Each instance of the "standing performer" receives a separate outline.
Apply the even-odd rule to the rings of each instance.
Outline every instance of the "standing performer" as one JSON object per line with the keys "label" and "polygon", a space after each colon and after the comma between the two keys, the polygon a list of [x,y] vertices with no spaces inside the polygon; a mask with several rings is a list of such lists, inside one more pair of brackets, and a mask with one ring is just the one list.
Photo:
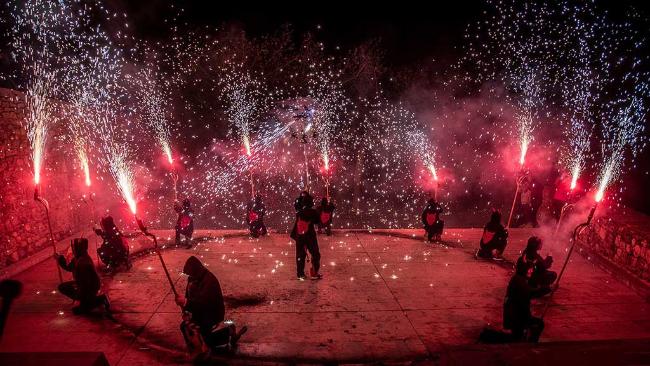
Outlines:
{"label": "standing performer", "polygon": [[531,298],[539,297],[539,290],[530,286],[529,282],[528,273],[532,268],[524,261],[518,261],[516,267],[515,273],[509,283],[503,309],[503,322],[504,328],[512,330],[512,340],[516,342],[521,342],[525,341],[537,343],[544,327],[544,323],[542,319],[533,316],[530,307]]}
{"label": "standing performer", "polygon": [[423,211],[421,217],[427,237],[428,242],[436,241],[437,242],[441,241],[441,235],[443,231],[444,225],[444,221],[440,219],[440,215],[443,211],[441,205],[433,198],[428,200],[427,205]]}
{"label": "standing performer", "polygon": [[533,269],[529,281],[530,286],[539,290],[537,295],[543,296],[551,292],[551,285],[557,278],[557,273],[549,270],[553,262],[553,258],[550,255],[543,259],[539,253],[542,248],[543,244],[542,240],[535,236],[531,236],[527,242],[527,246],[518,260],[518,262],[524,262]]}
{"label": "standing performer", "polygon": [[259,236],[263,236],[267,234],[267,230],[265,224],[264,225],[265,208],[264,204],[260,195],[258,193],[254,199],[250,201],[247,207],[247,222],[249,226],[249,230],[250,234],[253,238],[258,238]]}
{"label": "standing performer", "polygon": [[313,226],[319,224],[319,217],[318,213],[313,207],[314,205],[312,196],[308,194],[304,195],[302,194],[297,201],[302,197],[301,204],[303,208],[296,213],[296,220],[290,236],[296,243],[297,278],[302,281],[306,279],[304,270],[307,253],[308,250],[311,257],[312,268],[310,268],[310,279],[315,280],[323,278],[319,272],[320,262],[320,254],[318,244],[316,231]]}
{"label": "standing performer", "polygon": [[185,244],[186,248],[191,248],[192,244],[192,238],[194,227],[193,222],[193,218],[194,214],[192,209],[190,200],[187,198],[185,198],[181,206],[175,203],[174,209],[178,214],[177,222],[175,229],[175,242],[177,246],[181,246],[181,236],[183,236],[185,240]]}
{"label": "standing performer", "polygon": [[320,205],[317,210],[319,214],[318,234],[325,230],[326,235],[331,236],[331,229],[333,214],[336,207],[332,204],[330,199],[326,197],[323,197]]}
{"label": "standing performer", "polygon": [[110,216],[106,216],[100,220],[101,229],[95,229],[95,233],[103,238],[103,242],[98,251],[98,256],[107,267],[110,270],[115,270],[121,265],[125,265],[129,270],[131,267],[131,262],[129,256],[129,247],[127,241],[116,226],[112,217]]}
{"label": "standing performer", "polygon": [[196,354],[202,352],[220,352],[232,350],[243,333],[247,330],[245,326],[237,333],[235,324],[231,321],[224,321],[225,313],[225,306],[219,281],[214,275],[204,267],[200,260],[192,256],[187,259],[182,272],[188,276],[188,281],[185,296],[178,295],[174,301],[183,309],[183,321],[180,326],[181,331],[191,354]]}
{"label": "standing performer", "polygon": [[93,259],[87,254],[88,246],[88,240],[85,238],[77,238],[72,241],[71,246],[73,257],[69,263],[66,263],[65,255],[55,254],[54,256],[59,266],[68,272],[72,272],[73,280],[61,283],[58,288],[59,292],[75,301],[79,301],[79,305],[72,308],[73,314],[78,315],[88,314],[96,307],[103,305],[106,312],[110,312],[110,304],[108,298],[105,294],[97,295],[100,288],[100,280],[94,266]]}
{"label": "standing performer", "polygon": [[480,247],[476,254],[477,257],[489,259],[500,259],[507,244],[508,232],[501,223],[501,215],[499,211],[493,211],[490,220],[484,228],[483,234],[480,241]]}
{"label": "standing performer", "polygon": [[[299,196],[299,197],[295,199],[294,204],[295,211],[298,212],[304,208],[304,201],[307,196],[311,196],[310,195],[308,191],[302,191]],[[313,203],[313,199],[312,197],[312,201]]]}

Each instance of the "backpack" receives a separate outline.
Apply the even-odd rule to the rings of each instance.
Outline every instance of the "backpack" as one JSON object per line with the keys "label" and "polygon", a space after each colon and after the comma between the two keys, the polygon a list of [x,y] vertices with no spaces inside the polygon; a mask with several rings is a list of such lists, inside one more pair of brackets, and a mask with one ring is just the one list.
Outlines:
{"label": "backpack", "polygon": [[192,222],[192,218],[188,215],[187,214],[183,214],[181,217],[180,222],[180,228],[184,230],[187,229],[188,229]]}
{"label": "backpack", "polygon": [[322,224],[326,224],[330,221],[331,215],[329,212],[322,211],[320,216],[321,222]]}
{"label": "backpack", "polygon": [[485,228],[481,239],[481,243],[486,244],[493,240],[494,237],[496,233],[494,232],[492,232],[486,229]]}
{"label": "backpack", "polygon": [[434,224],[437,220],[437,214],[428,212],[426,215],[426,221],[429,226]]}
{"label": "backpack", "polygon": [[309,222],[301,219],[302,218],[298,218],[297,223],[297,234],[300,235],[305,235],[309,229]]}
{"label": "backpack", "polygon": [[250,210],[248,215],[249,221],[250,222],[256,222],[259,218],[259,216],[255,211],[251,210]]}

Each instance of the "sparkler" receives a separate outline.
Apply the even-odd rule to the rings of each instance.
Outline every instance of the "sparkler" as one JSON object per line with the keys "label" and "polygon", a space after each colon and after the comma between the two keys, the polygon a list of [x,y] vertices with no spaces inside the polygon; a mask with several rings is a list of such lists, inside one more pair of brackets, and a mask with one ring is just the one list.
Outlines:
{"label": "sparkler", "polygon": [[28,139],[30,143],[34,173],[34,181],[35,185],[39,185],[41,180],[41,172],[44,153],[49,127],[49,124],[52,117],[51,112],[51,108],[47,99],[53,82],[51,73],[40,73],[42,77],[37,77],[32,87],[27,92],[27,98],[26,103],[28,114],[25,123]]}
{"label": "sparkler", "polygon": [[[434,156],[435,149],[423,132],[418,130],[416,131],[409,131],[407,135],[407,142],[415,155],[420,157],[423,164],[430,174],[434,184],[433,193],[434,199],[437,199],[437,194],[439,186],[438,175],[435,165],[435,154]],[[412,114],[413,126],[410,128],[418,128],[418,123]]]}
{"label": "sparkler", "polygon": [[[250,123],[260,111],[266,102],[264,95],[264,86],[247,72],[240,71],[242,65],[237,66],[232,66],[225,70],[224,77],[219,81],[223,86],[223,96],[226,102],[226,111],[232,125],[239,135],[247,158],[252,156],[250,137],[251,128]],[[249,158],[249,172],[251,191],[251,197],[255,197],[255,191],[253,171],[253,166]]]}
{"label": "sparkler", "polygon": [[633,156],[638,152],[638,148],[643,140],[644,122],[647,111],[645,102],[643,98],[648,96],[650,90],[646,80],[636,79],[637,83],[631,93],[611,103],[604,116],[603,129],[602,151],[604,159],[598,179],[598,183],[595,198],[596,202],[603,200],[606,189],[619,177],[624,162],[626,149],[630,150]]}
{"label": "sparkler", "polygon": [[[128,145],[118,139],[117,122],[116,117],[110,107],[106,106],[99,114],[98,122],[98,126],[101,130],[100,138],[102,143],[101,148],[109,171],[115,182],[120,194],[129,207],[130,211],[135,215],[137,210],[137,202],[135,196],[136,187],[134,174],[129,160],[130,152]],[[120,131],[123,133],[127,131]]]}

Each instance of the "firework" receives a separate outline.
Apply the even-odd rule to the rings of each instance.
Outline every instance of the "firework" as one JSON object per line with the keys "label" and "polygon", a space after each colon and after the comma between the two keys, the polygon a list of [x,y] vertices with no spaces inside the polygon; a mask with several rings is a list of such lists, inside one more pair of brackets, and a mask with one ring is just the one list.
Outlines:
{"label": "firework", "polygon": [[250,139],[251,129],[251,123],[259,114],[263,109],[266,102],[264,90],[264,85],[258,81],[248,72],[241,71],[242,65],[237,66],[231,66],[224,71],[224,75],[219,81],[223,88],[222,95],[226,105],[225,111],[228,116],[234,131],[239,137],[245,152],[249,157],[252,153]]}
{"label": "firework", "polygon": [[34,172],[34,183],[39,186],[42,165],[48,132],[52,117],[52,107],[49,101],[49,94],[53,80],[50,73],[39,72],[32,86],[27,92],[26,104],[28,113],[25,122],[25,126],[30,144],[31,148],[31,154]]}
{"label": "firework", "polygon": [[603,161],[598,179],[597,188],[595,198],[596,202],[601,201],[607,188],[618,178],[624,163],[626,150],[630,151],[632,157],[636,156],[643,141],[644,122],[647,111],[647,102],[643,99],[648,97],[649,88],[646,80],[635,80],[636,84],[632,92],[611,103],[603,118],[603,132],[602,147]]}

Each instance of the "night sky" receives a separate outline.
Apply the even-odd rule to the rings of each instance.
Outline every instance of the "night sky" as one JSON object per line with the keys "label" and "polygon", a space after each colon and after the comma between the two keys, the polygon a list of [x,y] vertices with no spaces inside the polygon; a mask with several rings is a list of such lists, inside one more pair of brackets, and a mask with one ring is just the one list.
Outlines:
{"label": "night sky", "polygon": [[[258,36],[274,32],[287,23],[299,34],[311,32],[330,47],[339,46],[344,49],[371,39],[380,39],[386,51],[386,61],[393,65],[401,65],[430,58],[451,60],[462,51],[463,37],[467,25],[477,20],[486,8],[485,1],[475,0],[420,2],[411,1],[389,2],[377,2],[361,5],[351,1],[333,1],[314,3],[289,1],[255,4],[251,2],[231,2],[195,0],[183,1],[155,0],[111,0],[110,6],[121,12],[125,12],[137,35],[145,38],[162,39],[168,28],[165,19],[177,14],[179,8],[184,9],[182,20],[192,28],[207,26],[218,28],[228,23],[240,25],[250,36]],[[626,10],[632,7],[645,15],[649,14],[650,3],[643,0],[606,0],[595,2],[615,16],[624,16]]]}

